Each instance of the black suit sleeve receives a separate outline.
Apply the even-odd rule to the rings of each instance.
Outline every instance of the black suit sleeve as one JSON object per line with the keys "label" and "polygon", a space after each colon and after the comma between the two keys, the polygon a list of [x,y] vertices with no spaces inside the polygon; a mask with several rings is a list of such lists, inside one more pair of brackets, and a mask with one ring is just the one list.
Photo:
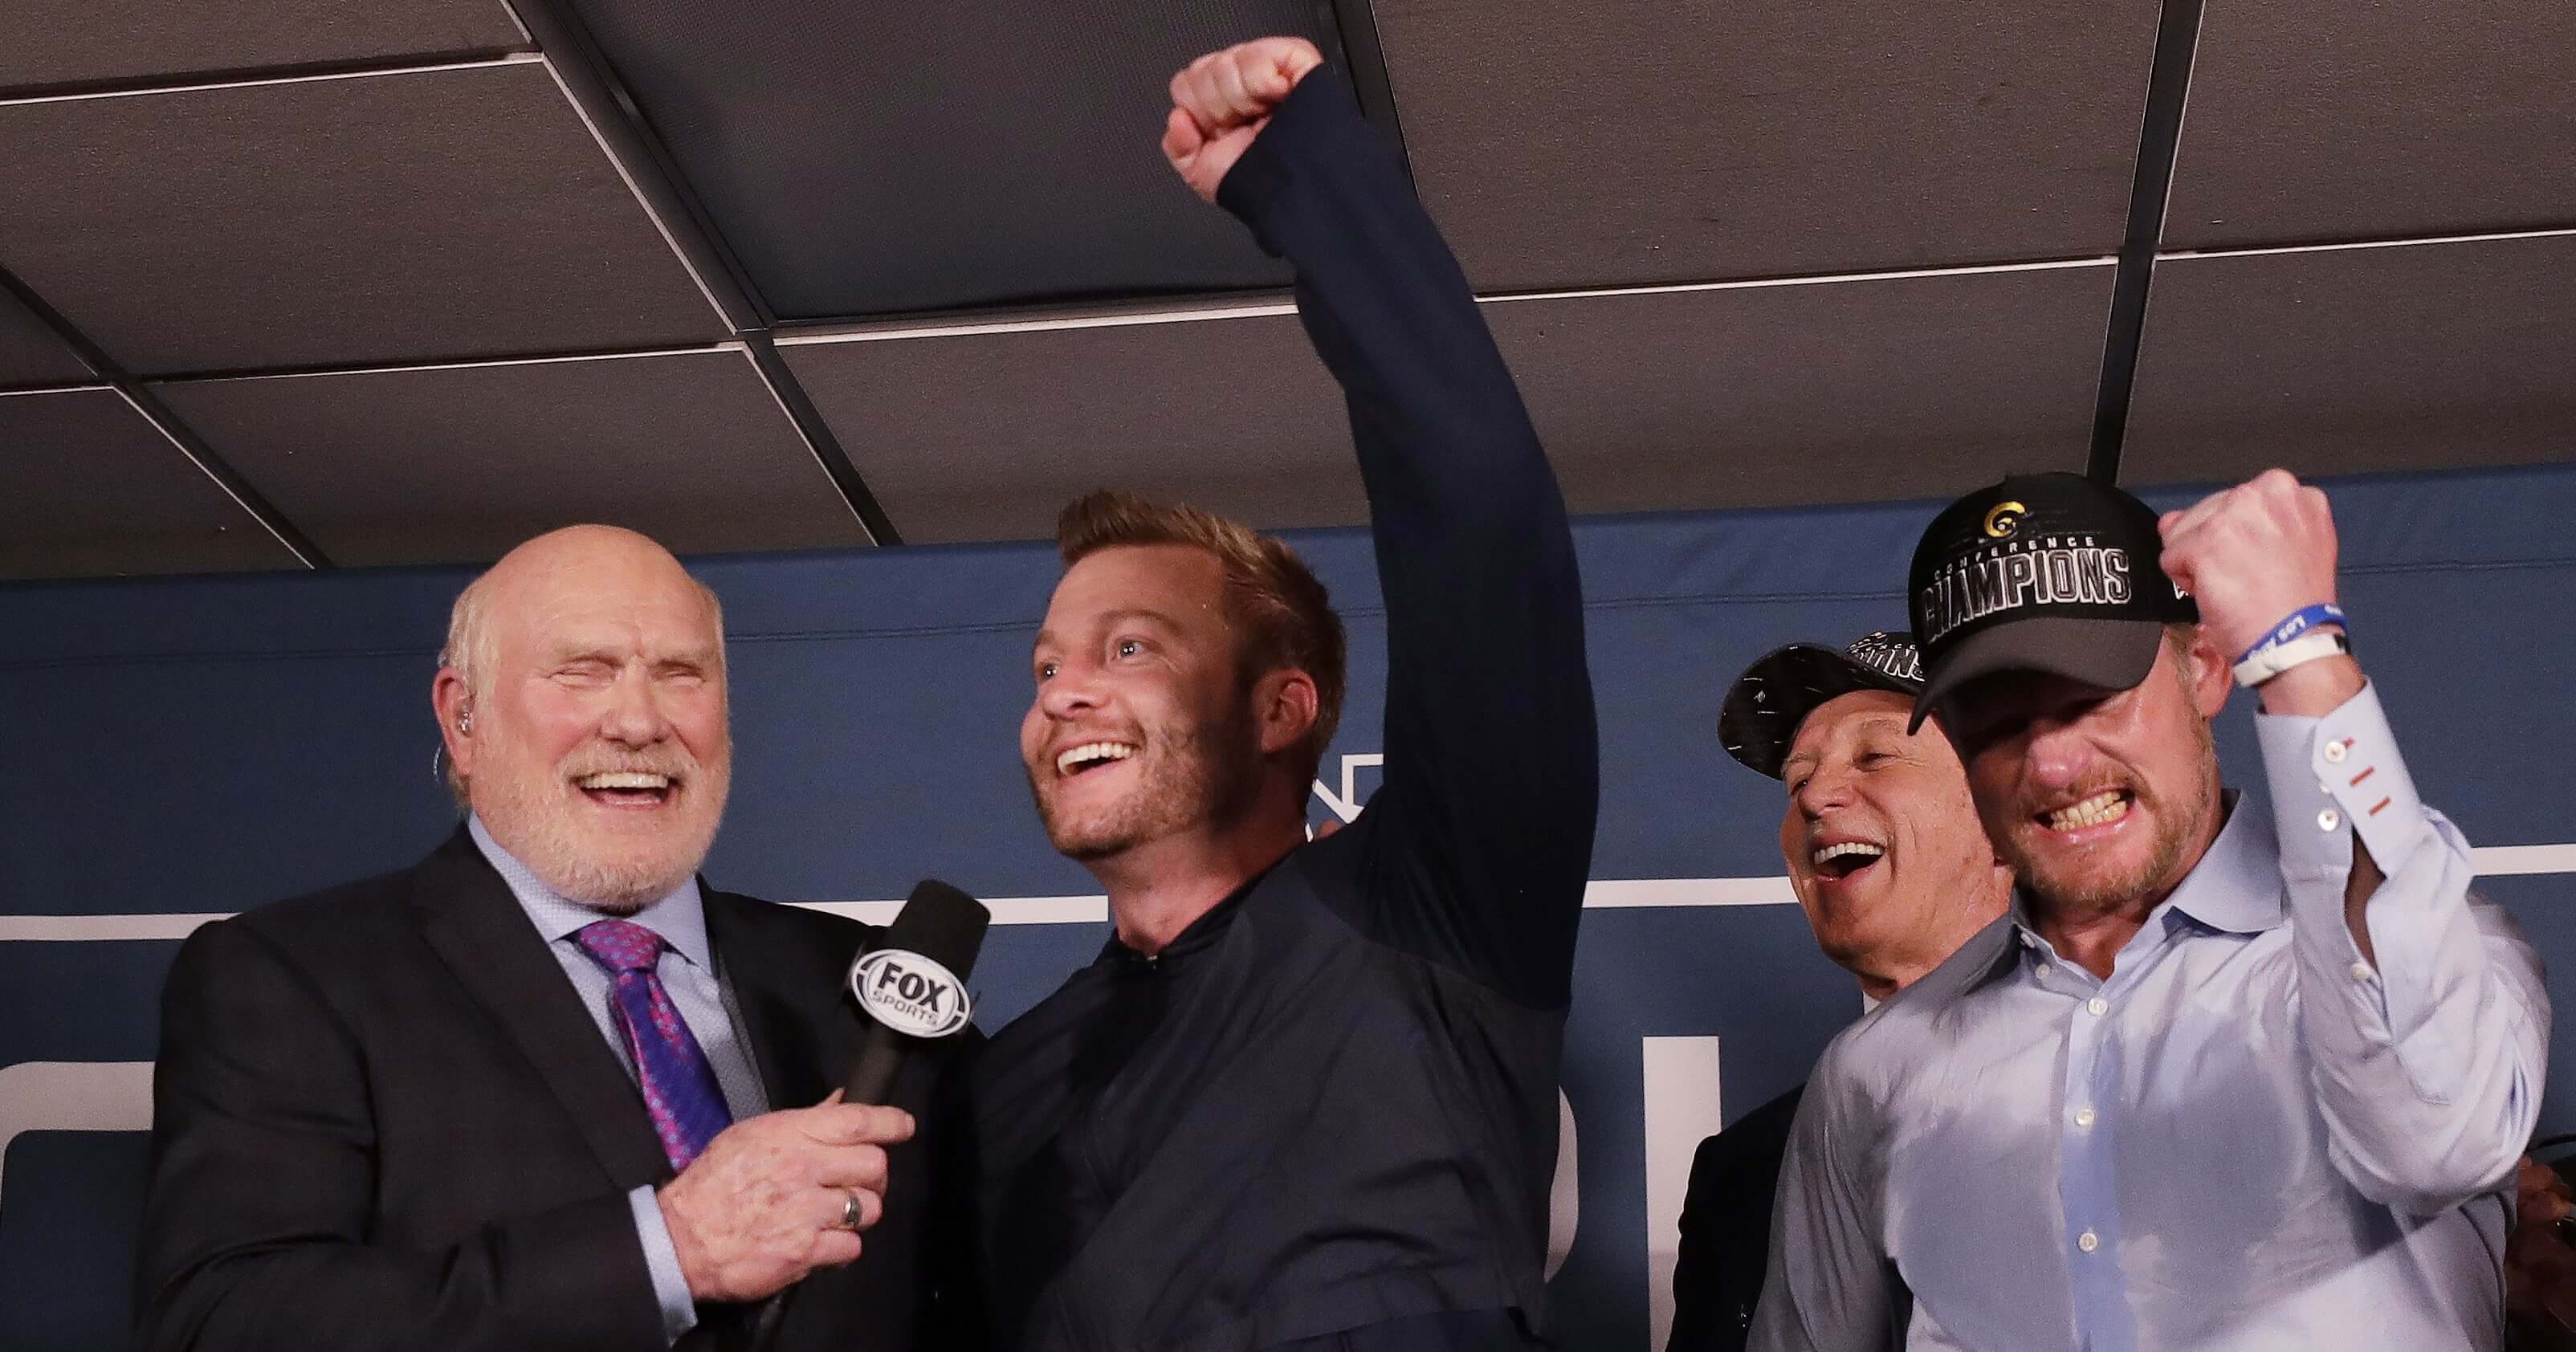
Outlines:
{"label": "black suit sleeve", "polygon": [[152,1173],[138,1258],[138,1347],[146,1352],[395,1352],[537,1351],[658,1352],[666,1343],[628,1200],[619,1193],[487,1226],[464,1243],[433,1250],[382,1242],[370,1233],[376,1146],[366,1064],[359,1042],[306,975],[276,947],[237,921],[206,926],[184,944],[165,987],[161,1055],[156,1075]]}
{"label": "black suit sleeve", "polygon": [[1218,199],[1295,267],[1298,309],[1317,351],[1343,387],[1368,500],[1389,631],[1384,782],[1341,850],[1356,851],[1381,938],[1468,971],[1518,998],[1552,1007],[1566,998],[1597,802],[1597,746],[1572,537],[1557,484],[1509,373],[1463,275],[1413,191],[1390,145],[1358,116],[1349,86],[1328,67],[1308,74],[1223,180]]}
{"label": "black suit sleeve", "polygon": [[1745,1344],[1742,1322],[1728,1317],[1733,1313],[1719,1285],[1727,1265],[1727,1240],[1736,1220],[1719,1197],[1729,1165],[1718,1135],[1704,1139],[1695,1153],[1679,1227],[1679,1244],[1673,1280],[1674,1318],[1664,1352],[1740,1352]]}

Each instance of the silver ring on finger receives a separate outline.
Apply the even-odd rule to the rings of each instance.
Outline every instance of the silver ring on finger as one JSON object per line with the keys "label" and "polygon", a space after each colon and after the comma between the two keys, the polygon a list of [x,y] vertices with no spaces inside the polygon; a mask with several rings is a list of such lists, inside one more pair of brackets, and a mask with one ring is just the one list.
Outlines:
{"label": "silver ring on finger", "polygon": [[863,1211],[859,1192],[855,1189],[844,1189],[844,1203],[837,1227],[854,1232],[860,1230],[863,1217]]}

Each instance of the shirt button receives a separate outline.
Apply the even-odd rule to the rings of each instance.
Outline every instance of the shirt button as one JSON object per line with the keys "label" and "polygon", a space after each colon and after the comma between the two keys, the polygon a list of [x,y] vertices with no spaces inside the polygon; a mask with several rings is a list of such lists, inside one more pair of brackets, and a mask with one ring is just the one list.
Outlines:
{"label": "shirt button", "polygon": [[2329,763],[2340,764],[2346,759],[2348,753],[2345,744],[2340,741],[2330,741],[2322,749],[2323,758]]}
{"label": "shirt button", "polygon": [[2316,819],[2318,827],[2322,831],[2331,832],[2337,829],[2341,821],[2339,814],[2332,808],[2320,810]]}
{"label": "shirt button", "polygon": [[2099,1240],[2094,1231],[2086,1230],[2080,1234],[2077,1242],[2080,1250],[2088,1254],[2093,1252],[2099,1247]]}
{"label": "shirt button", "polygon": [[2086,1008],[2088,1012],[2096,1016],[2101,1016],[2106,1014],[2109,1008],[2107,1000],[2097,996],[2088,1001]]}
{"label": "shirt button", "polygon": [[2375,974],[2373,968],[2366,962],[2355,962],[2349,970],[2352,977],[2356,982],[2369,982]]}
{"label": "shirt button", "polygon": [[2090,1128],[2096,1120],[2095,1110],[2087,1107],[2078,1110],[2074,1115],[2074,1122],[2080,1128]]}

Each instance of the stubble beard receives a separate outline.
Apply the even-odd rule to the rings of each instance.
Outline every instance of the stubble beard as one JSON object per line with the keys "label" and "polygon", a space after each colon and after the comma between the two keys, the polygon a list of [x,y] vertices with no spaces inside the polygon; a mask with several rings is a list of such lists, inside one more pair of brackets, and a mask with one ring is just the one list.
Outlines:
{"label": "stubble beard", "polygon": [[[2134,780],[2127,784],[2135,798],[2130,811],[2148,810],[2157,824],[2157,834],[2148,858],[2136,868],[2106,876],[2084,877],[2087,860],[2078,855],[2072,867],[2052,875],[2049,866],[2023,847],[2022,830],[2042,830],[2036,827],[2020,828],[1994,843],[2025,889],[2054,914],[2069,920],[2093,919],[2119,913],[2139,898],[2178,882],[2186,852],[2194,845],[2217,806],[2208,777],[2196,777],[2185,802],[2172,803]],[[2192,720],[2198,746],[2197,763],[2205,765],[2215,756],[2214,736],[2206,720]],[[2028,822],[2026,810],[2017,821]]]}
{"label": "stubble beard", "polygon": [[1148,735],[1145,751],[1132,762],[1141,783],[1118,801],[1090,809],[1080,816],[1058,810],[1048,791],[1053,765],[1027,766],[1033,798],[1052,845],[1065,856],[1086,864],[1112,858],[1142,845],[1200,827],[1222,827],[1246,815],[1257,792],[1259,767],[1249,715]]}

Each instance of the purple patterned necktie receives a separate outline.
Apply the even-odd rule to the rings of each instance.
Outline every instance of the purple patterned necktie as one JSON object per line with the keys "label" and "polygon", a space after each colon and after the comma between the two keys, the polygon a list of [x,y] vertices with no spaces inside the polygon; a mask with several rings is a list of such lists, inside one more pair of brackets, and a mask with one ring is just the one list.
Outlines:
{"label": "purple patterned necktie", "polygon": [[573,936],[580,947],[613,977],[611,1006],[635,1063],[639,1086],[668,1159],[674,1170],[684,1169],[732,1119],[710,1064],[671,1000],[655,969],[665,940],[650,928],[623,920],[605,919],[584,926]]}

